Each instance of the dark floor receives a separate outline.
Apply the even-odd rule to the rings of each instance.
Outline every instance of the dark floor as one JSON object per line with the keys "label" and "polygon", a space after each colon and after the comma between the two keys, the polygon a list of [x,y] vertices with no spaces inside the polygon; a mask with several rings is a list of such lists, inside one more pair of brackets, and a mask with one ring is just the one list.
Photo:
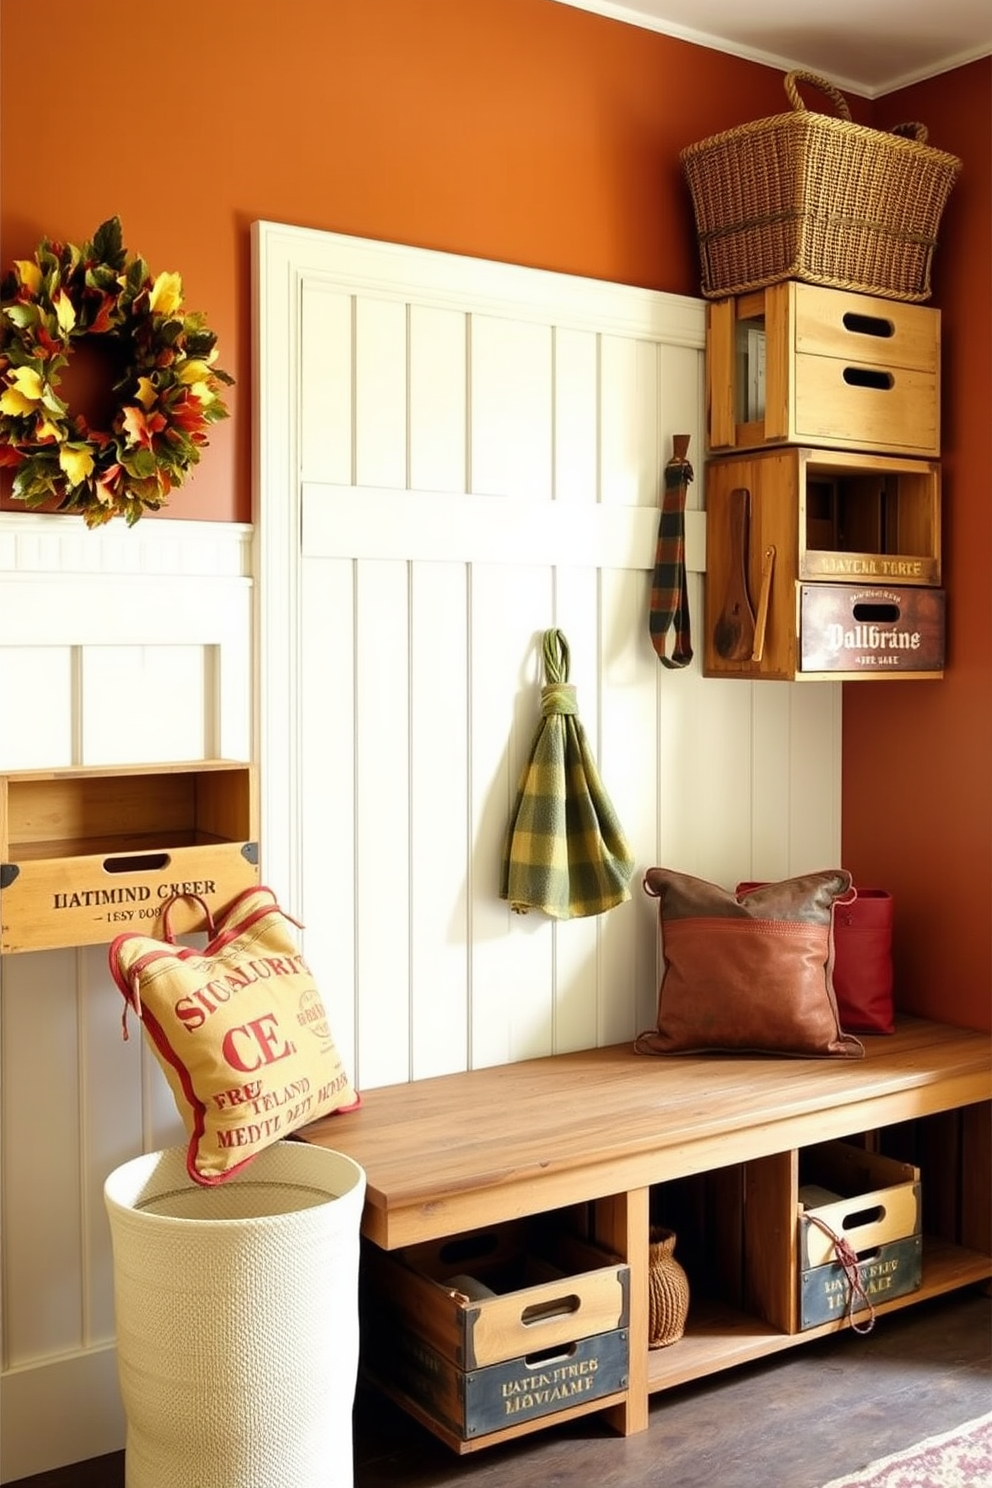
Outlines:
{"label": "dark floor", "polygon": [[[533,1483],[621,1488],[811,1488],[992,1409],[992,1299],[973,1289],[881,1317],[870,1335],[838,1334],[693,1385],[652,1397],[649,1430],[625,1439],[608,1432],[596,1415],[459,1458],[370,1387],[360,1385],[355,1414],[356,1488],[529,1488]],[[116,1454],[21,1481],[21,1488],[123,1488],[124,1454]]]}

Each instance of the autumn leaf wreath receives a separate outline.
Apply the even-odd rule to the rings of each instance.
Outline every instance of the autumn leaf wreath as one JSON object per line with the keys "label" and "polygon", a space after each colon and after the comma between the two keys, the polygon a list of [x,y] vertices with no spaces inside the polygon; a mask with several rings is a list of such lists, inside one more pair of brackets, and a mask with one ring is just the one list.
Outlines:
{"label": "autumn leaf wreath", "polygon": [[[219,387],[234,380],[215,365],[217,339],[200,314],[184,311],[181,277],[167,272],[152,276],[144,260],[124,250],[120,218],[112,217],[82,247],[43,239],[32,259],[16,261],[0,283],[0,466],[13,469],[12,496],[33,508],[56,499],[58,510],[81,513],[87,527],[97,527],[121,514],[130,526],[147,510],[159,510],[199,460],[211,424],[228,415]],[[112,409],[96,428],[60,396],[60,379],[76,349],[85,339],[113,352]]]}

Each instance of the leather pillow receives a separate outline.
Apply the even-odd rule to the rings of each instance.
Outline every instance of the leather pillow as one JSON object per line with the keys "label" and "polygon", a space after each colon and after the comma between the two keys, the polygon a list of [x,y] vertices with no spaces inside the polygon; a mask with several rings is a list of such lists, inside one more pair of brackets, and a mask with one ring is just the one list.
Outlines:
{"label": "leather pillow", "polygon": [[804,1057],[863,1058],[863,1044],[841,1030],[833,984],[833,905],[851,893],[851,875],[845,870],[826,870],[766,885],[740,896],[692,876],[656,867],[648,870],[642,883],[646,893],[658,898],[663,967],[659,992],[657,1028],[640,1034],[635,1045],[640,1052],[671,1054],[702,1052],[753,1052]]}

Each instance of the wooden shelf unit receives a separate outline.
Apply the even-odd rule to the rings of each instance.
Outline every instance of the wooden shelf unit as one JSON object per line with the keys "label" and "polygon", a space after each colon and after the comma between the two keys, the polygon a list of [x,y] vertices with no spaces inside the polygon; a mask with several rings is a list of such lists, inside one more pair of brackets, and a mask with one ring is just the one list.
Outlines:
{"label": "wooden shelf unit", "polygon": [[[622,1257],[630,1267],[630,1371],[623,1396],[579,1405],[465,1443],[380,1377],[378,1382],[455,1451],[468,1453],[590,1411],[601,1411],[622,1435],[646,1429],[650,1394],[783,1350],[849,1326],[844,1318],[798,1331],[798,1154],[805,1146],[892,1129],[901,1143],[912,1140],[920,1147],[924,1210],[922,1287],[877,1307],[878,1315],[992,1277],[992,1221],[986,1201],[992,1163],[992,1066],[989,1035],[904,1017],[894,1035],[865,1038],[865,1061],[689,1056],[666,1059],[635,1054],[629,1044],[556,1056],[366,1091],[359,1111],[322,1119],[297,1135],[354,1157],[367,1173],[364,1237],[386,1251],[558,1209],[583,1218],[587,1236]],[[648,1350],[648,1252],[652,1188],[703,1174],[732,1175],[744,1167],[750,1183],[745,1225],[755,1256],[740,1307],[694,1290],[685,1338],[666,1349]]]}
{"label": "wooden shelf unit", "polygon": [[[706,462],[707,552],[704,616],[704,675],[776,680],[875,680],[894,662],[891,673],[903,679],[932,680],[941,676],[944,662],[944,619],[941,583],[940,467],[937,462],[852,452],[787,446],[752,450]],[[860,637],[864,644],[833,653],[823,646],[825,623],[813,628],[804,601],[809,593],[829,595],[843,586],[857,616],[861,602],[892,616],[881,628],[889,632],[921,632],[917,649],[872,645],[866,628]],[[720,650],[721,627],[741,579],[756,611],[760,612],[763,583],[767,598],[762,650],[727,655]],[[764,570],[770,552],[774,559],[765,585]],[[829,669],[819,660],[820,651],[828,651]],[[744,501],[743,518],[735,514],[735,503]]]}
{"label": "wooden shelf unit", "polygon": [[707,308],[707,459],[704,476],[707,523],[703,675],[761,680],[939,680],[944,668],[945,606],[943,592],[920,592],[941,584],[940,405],[940,311],[790,280],[754,292],[711,302]]}

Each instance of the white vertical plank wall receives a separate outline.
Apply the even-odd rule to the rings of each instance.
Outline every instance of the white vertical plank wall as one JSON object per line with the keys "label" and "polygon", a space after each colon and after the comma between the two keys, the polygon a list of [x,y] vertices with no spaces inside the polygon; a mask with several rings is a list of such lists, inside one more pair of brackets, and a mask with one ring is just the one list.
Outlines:
{"label": "white vertical plank wall", "polygon": [[[169,1090],[133,1019],[128,1043],[121,1036],[122,1000],[107,971],[105,946],[0,957],[0,1222],[3,1228],[0,1279],[0,1480],[8,1482],[121,1448],[123,1424],[116,1379],[110,1240],[101,1192],[108,1173],[133,1155],[184,1140]],[[232,525],[158,520],[88,532],[77,518],[0,513],[0,771],[225,757],[249,760],[252,742],[250,530]]]}
{"label": "white vertical plank wall", "polygon": [[[698,653],[702,651],[701,574],[705,565],[702,302],[514,266],[260,222],[254,231],[262,873],[304,923],[304,948],[323,988],[337,1039],[360,1088],[626,1039],[653,1020],[657,994],[655,910],[639,888],[644,869],[657,862],[726,883],[830,866],[839,856],[840,686],[704,680],[697,662],[682,672],[662,668],[649,641],[648,612],[663,470],[675,433],[689,433],[696,472],[687,520],[690,599]],[[555,625],[569,638],[580,716],[637,859],[630,902],[604,916],[555,924],[539,913],[515,916],[498,896],[501,847],[518,778],[540,718],[541,635]]]}
{"label": "white vertical plank wall", "polygon": [[[701,651],[701,574],[705,566],[701,302],[527,269],[263,223],[253,229],[257,519],[254,531],[225,524],[158,521],[88,533],[76,519],[0,513],[0,770],[212,757],[255,758],[260,770],[262,875],[299,919],[341,1049],[361,1087],[625,1039],[653,1020],[657,973],[655,917],[639,886],[644,867],[661,862],[728,883],[833,864],[839,855],[840,686],[715,682],[659,666],[646,629],[662,472],[674,432],[689,432],[696,473],[688,522],[691,610]],[[132,1155],[182,1138],[165,1082],[138,1036],[120,1041],[120,1001],[100,947],[6,957],[0,963],[0,1341],[0,1482],[120,1448],[123,1436],[114,1361],[110,1250],[101,1189],[108,1172]],[[537,913],[516,917],[498,897],[500,853],[516,783],[540,717],[541,634],[554,625],[568,636],[581,718],[637,858],[631,902],[601,917],[555,924]]]}

